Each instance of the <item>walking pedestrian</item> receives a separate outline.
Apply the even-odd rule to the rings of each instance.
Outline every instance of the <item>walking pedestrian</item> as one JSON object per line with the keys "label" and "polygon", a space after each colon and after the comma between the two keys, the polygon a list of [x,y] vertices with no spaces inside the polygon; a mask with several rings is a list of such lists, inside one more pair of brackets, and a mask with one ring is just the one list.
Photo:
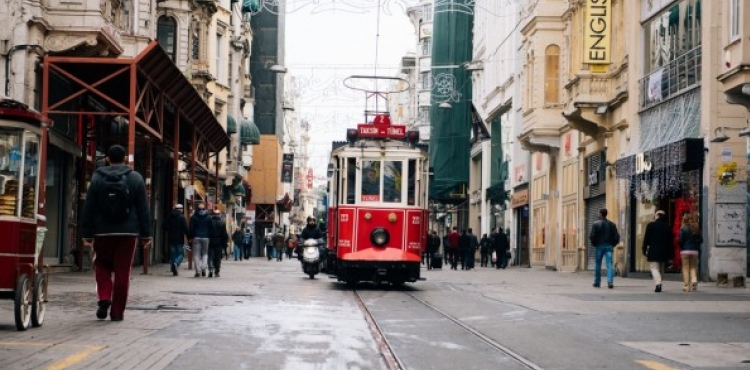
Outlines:
{"label": "walking pedestrian", "polygon": [[505,269],[507,266],[507,254],[510,248],[510,243],[507,235],[501,226],[496,233],[495,247],[496,261],[496,269]]}
{"label": "walking pedestrian", "polygon": [[269,262],[273,257],[274,259],[274,253],[275,249],[273,245],[274,239],[274,233],[270,230],[266,235],[264,241],[266,253],[266,256]]}
{"label": "walking pedestrian", "polygon": [[593,286],[599,289],[601,281],[601,266],[602,258],[606,258],[607,280],[608,288],[613,289],[613,273],[612,258],[613,248],[619,243],[620,237],[615,224],[607,219],[608,211],[602,208],[599,212],[599,219],[593,225],[589,238],[591,243],[596,249],[594,280]]}
{"label": "walking pedestrian", "polygon": [[225,221],[222,219],[220,210],[216,209],[213,212],[213,216],[211,219],[211,229],[208,256],[208,260],[209,278],[214,277],[220,277],[220,272],[222,256],[222,251],[226,249],[229,237],[226,228]]}
{"label": "walking pedestrian", "polygon": [[239,227],[236,227],[234,233],[232,234],[233,250],[233,256],[235,261],[242,260],[243,258],[243,246],[244,234]]}
{"label": "walking pedestrian", "polygon": [[682,225],[679,237],[679,244],[681,251],[683,282],[683,289],[685,292],[696,291],[698,282],[697,275],[697,266],[703,240],[698,222],[692,214],[685,214],[682,219]]}
{"label": "walking pedestrian", "polygon": [[211,218],[208,213],[203,202],[197,203],[197,209],[191,217],[189,225],[189,238],[193,247],[193,257],[195,268],[195,277],[206,276],[206,271],[208,264],[208,253],[212,223]]}
{"label": "walking pedestrian", "polygon": [[465,257],[466,261],[465,262],[467,270],[474,269],[475,265],[475,254],[479,247],[479,242],[477,238],[473,233],[472,228],[469,228],[467,232],[468,244],[468,248],[467,253]]}
{"label": "walking pedestrian", "polygon": [[128,297],[131,268],[136,247],[139,240],[146,251],[151,243],[150,224],[151,220],[143,177],[125,163],[126,149],[119,145],[114,145],[107,150],[106,157],[107,165],[94,171],[86,196],[81,228],[83,247],[93,248],[95,253],[94,265],[98,306],[96,313],[97,319],[105,319],[111,305],[110,317],[112,321],[122,321]]}
{"label": "walking pedestrian", "polygon": [[174,277],[178,275],[179,267],[184,258],[184,250],[185,242],[188,236],[188,228],[187,221],[183,213],[183,205],[178,203],[174,207],[163,224],[163,228],[167,233],[169,243],[170,255],[170,270]]}
{"label": "walking pedestrian", "polygon": [[427,268],[429,270],[433,269],[432,263],[435,255],[439,250],[440,246],[440,239],[437,234],[437,231],[433,230],[428,236],[425,255]]}
{"label": "walking pedestrian", "polygon": [[467,233],[467,229],[463,229],[459,238],[459,245],[458,258],[461,265],[461,270],[466,270],[469,268],[468,263],[468,256],[470,245],[470,239]]}
{"label": "walking pedestrian", "polygon": [[250,228],[246,228],[243,239],[243,253],[245,261],[250,259],[253,241],[253,235]]}
{"label": "walking pedestrian", "polygon": [[444,236],[442,237],[443,253],[443,264],[447,266],[448,265],[450,260],[449,257],[450,241],[449,236],[450,232],[450,228],[446,228]]}
{"label": "walking pedestrian", "polygon": [[480,267],[488,267],[490,244],[491,244],[487,234],[483,234],[483,235],[479,243],[480,245]]}
{"label": "walking pedestrian", "polygon": [[281,262],[284,253],[285,245],[285,238],[283,234],[279,231],[274,235],[274,239],[275,257],[278,262]]}
{"label": "walking pedestrian", "polygon": [[666,219],[665,212],[661,210],[657,210],[655,214],[655,219],[647,225],[642,246],[642,252],[647,257],[657,293],[662,291],[662,276],[665,270],[666,263],[674,257],[673,252],[673,236],[669,225]]}
{"label": "walking pedestrian", "polygon": [[460,251],[459,245],[461,236],[458,232],[457,227],[454,226],[452,232],[448,234],[449,244],[448,252],[449,254],[449,261],[452,269],[457,270],[458,259],[460,258],[459,250]]}
{"label": "walking pedestrian", "polygon": [[287,259],[290,260],[292,259],[292,255],[294,250],[296,247],[297,240],[296,236],[292,233],[290,233],[286,241],[286,251]]}

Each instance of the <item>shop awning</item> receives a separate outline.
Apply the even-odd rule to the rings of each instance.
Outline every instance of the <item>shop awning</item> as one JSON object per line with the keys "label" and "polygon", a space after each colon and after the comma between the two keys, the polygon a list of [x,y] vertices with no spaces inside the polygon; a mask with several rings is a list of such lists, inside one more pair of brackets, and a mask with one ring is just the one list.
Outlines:
{"label": "shop awning", "polygon": [[243,145],[256,145],[260,144],[260,133],[258,128],[252,121],[244,117],[240,119],[240,143]]}
{"label": "shop awning", "polygon": [[237,123],[235,117],[231,115],[227,115],[227,116],[226,128],[227,134],[232,134],[237,133]]}
{"label": "shop awning", "polygon": [[434,176],[430,183],[430,197],[439,202],[447,203],[464,199],[461,195],[469,181],[470,146],[472,129],[471,116],[471,96],[472,86],[469,72],[461,66],[472,60],[472,42],[473,12],[460,10],[466,8],[471,9],[473,2],[468,0],[459,0],[461,7],[435,11],[433,28],[432,75],[434,80],[431,93],[430,124],[431,130],[429,147],[430,163]]}
{"label": "shop awning", "polygon": [[136,126],[160,142],[172,136],[175,122],[180,121],[180,150],[191,151],[193,133],[197,138],[201,151],[219,152],[229,144],[229,136],[201,96],[155,40],[134,58],[48,56],[44,57],[43,95],[47,96],[47,105],[42,107],[42,113],[57,121],[56,116],[72,115],[121,116],[126,118],[134,112]]}

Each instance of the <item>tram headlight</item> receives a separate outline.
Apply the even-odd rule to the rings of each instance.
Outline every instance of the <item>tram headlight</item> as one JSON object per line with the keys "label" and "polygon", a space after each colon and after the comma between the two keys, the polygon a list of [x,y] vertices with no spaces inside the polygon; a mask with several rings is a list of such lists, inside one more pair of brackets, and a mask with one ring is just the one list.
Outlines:
{"label": "tram headlight", "polygon": [[388,231],[383,228],[376,228],[371,232],[370,239],[373,244],[377,246],[385,246],[388,242],[390,238]]}

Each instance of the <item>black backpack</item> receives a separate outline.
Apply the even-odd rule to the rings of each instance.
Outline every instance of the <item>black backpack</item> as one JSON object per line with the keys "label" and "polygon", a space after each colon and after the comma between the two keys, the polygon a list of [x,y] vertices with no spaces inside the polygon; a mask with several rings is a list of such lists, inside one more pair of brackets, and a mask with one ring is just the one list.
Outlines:
{"label": "black backpack", "polygon": [[124,222],[129,218],[131,210],[132,202],[130,191],[127,181],[128,175],[131,172],[129,171],[121,175],[103,175],[103,184],[99,192],[99,210],[103,221],[110,223],[120,223]]}

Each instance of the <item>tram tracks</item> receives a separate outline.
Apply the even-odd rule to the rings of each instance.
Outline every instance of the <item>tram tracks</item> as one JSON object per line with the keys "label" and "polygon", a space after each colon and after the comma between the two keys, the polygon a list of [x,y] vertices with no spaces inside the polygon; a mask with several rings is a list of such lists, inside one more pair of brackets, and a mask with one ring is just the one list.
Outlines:
{"label": "tram tracks", "polygon": [[[480,331],[468,325],[457,318],[443,311],[434,305],[407,292],[401,292],[405,295],[411,298],[441,316],[447,319],[465,331],[469,333],[487,345],[495,349],[515,362],[523,368],[534,370],[545,370],[523,356],[489,337]],[[404,363],[399,357],[375,318],[365,303],[363,299],[357,290],[353,290],[356,302],[364,314],[389,370],[406,370],[407,368]]]}

